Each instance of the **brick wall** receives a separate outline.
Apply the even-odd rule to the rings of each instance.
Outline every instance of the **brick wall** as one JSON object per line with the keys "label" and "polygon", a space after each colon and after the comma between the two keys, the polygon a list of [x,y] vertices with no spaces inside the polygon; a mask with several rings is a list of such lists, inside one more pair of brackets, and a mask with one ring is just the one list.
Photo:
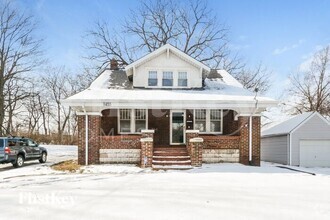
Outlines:
{"label": "brick wall", "polygon": [[[242,127],[240,131],[240,163],[247,165],[249,165],[250,164],[249,159],[249,117],[239,117],[238,120],[239,126]],[[252,118],[252,158],[251,165],[260,166],[260,118],[259,116],[255,116],[253,117]]]}
{"label": "brick wall", "polygon": [[[91,164],[95,164],[99,163],[99,154],[100,138],[99,140],[100,134],[100,116],[90,115],[88,117],[88,163]],[[85,165],[85,116],[77,116],[78,118],[78,163],[83,165],[84,163]]]}
{"label": "brick wall", "polygon": [[198,135],[204,139],[204,149],[239,149],[240,137],[241,136],[232,136],[206,135],[200,135],[202,134]]}
{"label": "brick wall", "polygon": [[115,136],[101,136],[100,139],[100,148],[103,149],[140,149],[140,141],[141,135],[119,135]]}

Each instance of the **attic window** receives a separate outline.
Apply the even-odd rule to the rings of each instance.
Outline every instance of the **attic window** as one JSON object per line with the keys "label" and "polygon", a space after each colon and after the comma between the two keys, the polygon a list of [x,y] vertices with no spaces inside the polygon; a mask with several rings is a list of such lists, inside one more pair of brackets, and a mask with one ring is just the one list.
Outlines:
{"label": "attic window", "polygon": [[187,85],[187,72],[179,72],[178,75],[178,86],[186,87]]}
{"label": "attic window", "polygon": [[163,76],[162,85],[165,86],[173,86],[173,72],[165,71],[164,73],[163,71]]}
{"label": "attic window", "polygon": [[148,86],[157,86],[158,82],[157,77],[157,71],[149,71]]}

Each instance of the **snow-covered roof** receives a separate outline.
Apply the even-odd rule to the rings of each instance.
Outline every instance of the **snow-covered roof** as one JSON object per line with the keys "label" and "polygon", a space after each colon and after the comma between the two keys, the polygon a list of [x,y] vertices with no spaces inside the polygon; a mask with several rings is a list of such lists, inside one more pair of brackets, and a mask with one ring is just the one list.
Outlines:
{"label": "snow-covered roof", "polygon": [[[159,107],[166,108],[196,108],[200,107],[211,108],[238,108],[242,107],[254,109],[256,103],[255,94],[245,89],[237,80],[224,70],[217,70],[221,77],[217,78],[205,78],[203,88],[187,89],[159,89],[137,88],[133,87],[124,70],[114,70],[106,69],[90,86],[89,88],[62,101],[62,104],[72,106],[92,106],[101,108],[104,103],[111,103],[111,107],[138,107],[155,108]],[[258,106],[260,108],[275,106],[279,103],[275,100],[267,97],[257,96]]]}
{"label": "snow-covered roof", "polygon": [[262,130],[261,132],[261,136],[276,136],[289,134],[296,128],[306,121],[310,119],[312,116],[316,114],[320,116],[319,113],[315,112],[307,112],[302,114],[294,116],[291,118],[285,121],[278,123],[272,125],[267,128]]}
{"label": "snow-covered roof", "polygon": [[145,56],[126,66],[125,69],[126,71],[134,67],[138,66],[143,63],[151,59],[156,56],[157,56],[165,51],[170,51],[183,58],[191,63],[195,64],[195,65],[208,71],[210,71],[210,68],[201,62],[193,58],[182,51],[175,47],[170,44],[167,44],[163,46],[150,53]]}

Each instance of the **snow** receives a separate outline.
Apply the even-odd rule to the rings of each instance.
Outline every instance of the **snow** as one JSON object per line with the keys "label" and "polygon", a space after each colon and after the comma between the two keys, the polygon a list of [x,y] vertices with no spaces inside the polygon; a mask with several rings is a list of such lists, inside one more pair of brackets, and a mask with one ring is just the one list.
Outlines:
{"label": "snow", "polygon": [[109,85],[109,79],[111,72],[111,70],[110,70],[106,69],[108,70],[103,71],[91,84],[89,88],[86,90],[97,89],[107,89]]}
{"label": "snow", "polygon": [[225,70],[217,70],[219,74],[223,77],[223,80],[227,85],[232,86],[243,88],[243,85],[230,74]]}
{"label": "snow", "polygon": [[[246,166],[239,164],[203,164],[204,167],[181,171],[153,171],[149,169],[144,169],[131,165],[93,165],[83,167],[84,173],[71,173],[55,172],[50,169],[40,174],[37,168],[46,169],[52,161],[43,165],[33,163],[18,169],[9,168],[0,170],[1,219],[28,219],[64,219],[78,219],[82,220],[97,219],[237,219],[270,219],[329,219],[330,213],[330,169],[291,167],[298,169],[303,169],[310,172],[317,172],[315,176],[276,167],[278,164],[262,163],[261,167]],[[54,161],[58,161],[62,158],[73,158],[77,156],[71,153],[76,151],[77,147],[53,146],[48,146]]]}

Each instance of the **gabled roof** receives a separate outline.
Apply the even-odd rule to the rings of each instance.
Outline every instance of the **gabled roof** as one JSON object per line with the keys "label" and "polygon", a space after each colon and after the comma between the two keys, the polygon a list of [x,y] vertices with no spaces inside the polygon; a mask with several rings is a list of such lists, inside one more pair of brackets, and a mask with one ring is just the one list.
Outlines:
{"label": "gabled roof", "polygon": [[261,135],[261,136],[265,137],[266,136],[277,136],[290,134],[292,132],[300,126],[302,125],[310,119],[315,115],[316,115],[323,119],[327,123],[329,124],[324,117],[317,112],[308,112],[298,115],[295,116],[287,120],[272,126],[266,129],[262,130]]}
{"label": "gabled roof", "polygon": [[207,71],[210,71],[210,68],[201,62],[200,62],[188,55],[182,51],[175,47],[170,44],[167,44],[146,55],[132,63],[126,66],[125,69],[126,71],[132,68],[140,65],[143,63],[148,61],[154,57],[167,51],[172,52],[185,60],[186,60]]}

